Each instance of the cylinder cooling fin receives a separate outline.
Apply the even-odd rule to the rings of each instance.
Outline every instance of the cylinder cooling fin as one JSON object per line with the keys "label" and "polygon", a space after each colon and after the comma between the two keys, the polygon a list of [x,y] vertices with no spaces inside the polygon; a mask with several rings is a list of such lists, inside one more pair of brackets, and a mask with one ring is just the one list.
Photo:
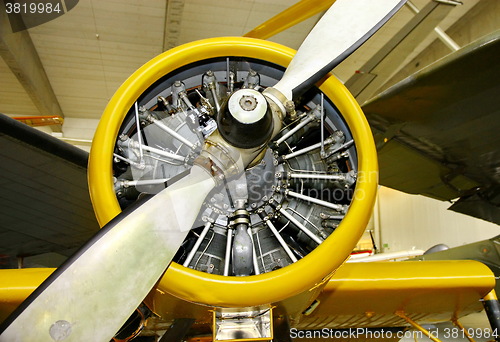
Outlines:
{"label": "cylinder cooling fin", "polygon": [[[291,106],[287,106],[287,115],[282,129],[268,144],[267,148],[247,168],[245,173],[235,179],[227,179],[207,196],[195,223],[159,286],[163,290],[184,299],[208,305],[229,306],[246,306],[275,302],[302,292],[323,281],[346,259],[362,233],[370,215],[375,195],[377,177],[375,152],[369,128],[356,102],[335,78],[331,77],[318,88],[314,87]],[[273,43],[243,38],[228,38],[196,42],[170,51],[154,59],[136,72],[120,89],[110,102],[95,136],[90,159],[89,178],[93,203],[100,223],[104,224],[120,211],[139,201],[154,195],[189,172],[205,141],[221,124],[219,112],[227,109],[229,95],[241,89],[248,89],[241,105],[248,111],[253,111],[262,99],[261,93],[280,79],[293,51]],[[224,123],[224,134],[230,135],[237,131],[251,145],[251,136],[260,139],[259,132],[246,133],[244,124],[236,123],[236,131],[230,131],[234,124]],[[245,300],[239,295],[246,292]]]}

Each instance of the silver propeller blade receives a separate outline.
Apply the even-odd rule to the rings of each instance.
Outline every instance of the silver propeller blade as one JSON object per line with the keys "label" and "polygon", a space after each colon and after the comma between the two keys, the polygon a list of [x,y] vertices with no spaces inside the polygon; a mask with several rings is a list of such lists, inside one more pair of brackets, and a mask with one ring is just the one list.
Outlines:
{"label": "silver propeller blade", "polygon": [[287,69],[283,77],[273,88],[278,90],[289,100],[294,99],[312,86],[359,47],[385,23],[407,0],[337,0],[323,16],[303,42]]}
{"label": "silver propeller blade", "polygon": [[203,169],[195,165],[191,170],[190,174],[159,193],[129,214],[122,213],[101,229],[95,237],[50,276],[5,322],[0,337],[1,342],[40,341],[109,341],[146,296],[165,271],[193,224],[206,196],[215,185],[213,178]]}

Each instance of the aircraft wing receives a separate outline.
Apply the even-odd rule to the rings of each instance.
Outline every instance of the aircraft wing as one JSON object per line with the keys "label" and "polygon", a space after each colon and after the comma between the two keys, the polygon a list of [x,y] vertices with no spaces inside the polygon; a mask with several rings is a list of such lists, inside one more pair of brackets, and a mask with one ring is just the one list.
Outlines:
{"label": "aircraft wing", "polygon": [[[346,264],[337,270],[322,292],[306,311],[297,317],[289,317],[290,329],[286,333],[293,337],[306,337],[306,331],[320,331],[326,333],[334,333],[329,330],[350,329],[351,333],[364,333],[369,328],[389,328],[408,327],[409,323],[404,317],[422,324],[429,324],[455,319],[483,309],[480,301],[495,285],[495,279],[492,273],[484,264],[474,261],[428,261],[411,263],[395,262],[359,263]],[[13,270],[0,270],[0,322],[11,312],[47,277],[52,273],[54,269],[15,269]],[[193,319],[197,322],[193,327],[192,335],[198,336],[210,331],[212,320],[212,308],[208,307],[192,311],[187,303],[164,292],[156,291],[154,296],[169,296],[168,300],[149,299],[168,307],[156,308],[170,314],[162,318],[162,323],[154,324],[146,328],[145,333],[152,333],[149,329],[164,329],[170,323],[183,319]]]}
{"label": "aircraft wing", "polygon": [[5,257],[21,257],[53,252],[67,256],[95,233],[99,228],[93,212],[88,192],[86,173],[88,157],[88,153],[8,117],[2,114],[0,120],[0,166],[2,191],[0,193],[0,256]]}
{"label": "aircraft wing", "polygon": [[350,263],[339,268],[317,299],[320,305],[309,315],[305,315],[297,325],[298,329],[306,330],[327,328],[340,329],[363,327],[369,328],[382,327],[396,327],[407,326],[408,322],[398,314],[402,314],[421,324],[428,324],[451,320],[455,317],[460,317],[482,310],[480,300],[495,286],[495,281],[490,270],[483,264],[473,261],[435,261],[413,263],[401,262]]}
{"label": "aircraft wing", "polygon": [[500,30],[447,56],[391,87],[362,106],[374,134],[378,151],[381,184],[407,193],[420,194],[442,200],[458,200],[449,209],[500,224],[500,97],[500,59]]}

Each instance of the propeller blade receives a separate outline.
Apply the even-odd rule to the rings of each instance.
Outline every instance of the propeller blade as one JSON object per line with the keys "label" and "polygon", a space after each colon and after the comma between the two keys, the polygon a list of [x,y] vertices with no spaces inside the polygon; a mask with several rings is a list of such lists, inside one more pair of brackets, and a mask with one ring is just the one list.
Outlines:
{"label": "propeller blade", "polygon": [[288,100],[292,100],[314,85],[318,81],[359,47],[372,35],[393,15],[402,7],[407,0],[383,0],[379,1],[369,0],[337,0],[324,15],[306,38],[288,67],[282,79],[273,87],[281,92]]}
{"label": "propeller blade", "polygon": [[167,268],[192,226],[206,196],[215,187],[215,181],[205,170],[195,165],[187,176],[168,187],[131,212],[121,214],[106,225],[82,248],[48,278],[4,323],[0,332],[0,341],[16,342],[21,341],[109,341],[143,300]]}

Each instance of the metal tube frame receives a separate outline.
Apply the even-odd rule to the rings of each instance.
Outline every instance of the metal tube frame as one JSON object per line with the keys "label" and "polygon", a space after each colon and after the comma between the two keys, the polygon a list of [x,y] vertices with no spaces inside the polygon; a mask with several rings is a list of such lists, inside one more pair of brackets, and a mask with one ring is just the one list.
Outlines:
{"label": "metal tube frame", "polygon": [[279,208],[279,212],[289,220],[301,230],[308,236],[317,243],[320,244],[324,241],[323,240],[310,231],[310,230],[303,225],[283,208]]}
{"label": "metal tube frame", "polygon": [[183,264],[184,267],[188,267],[193,258],[204,239],[210,228],[212,224],[211,222],[207,222],[195,243],[195,244],[191,250]]}
{"label": "metal tube frame", "polygon": [[344,208],[344,206],[339,204],[332,203],[312,197],[288,190],[285,195],[289,196],[306,201],[313,203],[341,212]]}
{"label": "metal tube frame", "polygon": [[196,148],[195,144],[194,144],[178,133],[158,120],[154,119],[152,123],[179,141],[186,145],[192,149]]}
{"label": "metal tube frame", "polygon": [[407,316],[405,314],[403,311],[398,311],[397,310],[396,315],[402,318],[408,323],[412,326],[419,331],[420,331],[430,339],[435,342],[442,342],[442,341],[433,335],[426,329],[416,322],[411,319]]}

